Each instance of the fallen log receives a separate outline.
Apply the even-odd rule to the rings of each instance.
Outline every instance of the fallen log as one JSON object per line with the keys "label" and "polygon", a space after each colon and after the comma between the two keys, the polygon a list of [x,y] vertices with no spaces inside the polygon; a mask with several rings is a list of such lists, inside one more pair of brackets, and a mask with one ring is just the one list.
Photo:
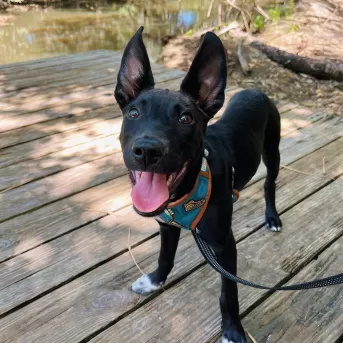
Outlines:
{"label": "fallen log", "polygon": [[270,59],[286,68],[296,72],[306,74],[314,77],[318,79],[330,80],[343,81],[343,62],[335,62],[327,60],[319,60],[307,57],[296,55],[265,44],[261,42],[257,41],[253,41],[250,45],[263,53]]}

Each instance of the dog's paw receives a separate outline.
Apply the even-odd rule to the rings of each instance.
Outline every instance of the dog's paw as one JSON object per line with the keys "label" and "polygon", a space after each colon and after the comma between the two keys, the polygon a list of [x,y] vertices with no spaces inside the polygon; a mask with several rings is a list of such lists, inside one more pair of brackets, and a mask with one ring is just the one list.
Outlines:
{"label": "dog's paw", "polygon": [[279,232],[281,231],[282,223],[277,213],[276,214],[266,215],[266,225],[271,231],[275,232]]}
{"label": "dog's paw", "polygon": [[246,336],[245,338],[244,330],[242,329],[231,328],[231,329],[224,330],[222,336],[222,343],[247,343]]}
{"label": "dog's paw", "polygon": [[158,284],[154,284],[148,274],[144,274],[139,278],[132,284],[131,288],[134,292],[142,295],[146,295],[161,288],[163,284],[163,283]]}

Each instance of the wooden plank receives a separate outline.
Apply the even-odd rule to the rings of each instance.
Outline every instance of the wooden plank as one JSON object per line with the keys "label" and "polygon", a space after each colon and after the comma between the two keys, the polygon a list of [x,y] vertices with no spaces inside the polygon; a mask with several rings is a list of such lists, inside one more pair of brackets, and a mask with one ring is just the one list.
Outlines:
{"label": "wooden plank", "polygon": [[[118,110],[116,105],[108,106],[98,109],[85,111],[85,109],[80,110],[75,113],[75,108],[69,116],[51,120],[50,121],[23,127],[6,132],[0,133],[0,149],[27,142],[41,138],[64,132],[73,131],[71,130],[80,129],[92,125],[100,121],[112,118],[118,116]],[[113,104],[113,98],[109,101]],[[64,110],[67,110],[66,106]]]}
{"label": "wooden plank", "polygon": [[[64,95],[68,93],[79,91],[83,91],[104,86],[116,81],[116,73],[119,69],[119,65],[115,68],[113,68],[113,64],[109,67],[99,66],[105,70],[94,78],[94,76],[76,75],[75,80],[79,83],[72,82],[68,79],[63,79],[57,82],[56,80],[47,87],[31,87],[23,89],[19,91],[11,91],[6,93],[0,94],[0,98],[5,98],[9,101],[8,97],[13,97],[12,101],[29,103],[31,99],[37,100],[42,98],[48,99],[55,97]],[[153,64],[152,68],[155,78],[161,77],[159,75],[165,72],[172,72],[170,71],[178,72],[183,76],[183,72],[178,70],[165,68],[160,65]],[[92,66],[88,67],[94,74]]]}
{"label": "wooden plank", "polygon": [[[0,167],[4,168],[28,159],[39,158],[45,155],[69,148],[75,145],[82,145],[78,148],[72,150],[76,156],[79,151],[84,151],[86,144],[97,145],[98,142],[88,143],[89,137],[96,136],[106,136],[119,134],[121,123],[121,118],[118,118],[100,122],[98,122],[90,128],[63,133],[50,136],[47,143],[45,138],[39,139],[28,143],[3,149],[0,153],[3,157],[0,163]],[[281,142],[281,150],[283,158],[287,161],[286,152],[284,151],[289,151],[294,159],[301,157],[302,149],[311,152],[323,144],[323,142],[336,137],[334,130],[330,137],[320,134],[321,130],[326,130],[328,124],[323,123],[312,130],[319,132],[316,139],[309,141],[302,141],[296,137],[295,142],[300,142],[296,152],[288,150],[289,142],[285,149]],[[25,176],[20,176],[20,171],[16,176],[12,174],[13,168],[9,168],[1,173],[3,180],[0,179],[0,189],[4,189],[25,182],[26,179],[33,179],[33,173],[36,168],[31,170],[30,176],[27,175],[24,170],[21,174]],[[90,155],[83,160],[79,160],[81,163],[89,161],[100,157],[101,155]],[[113,152],[120,151],[119,143],[112,142]],[[43,170],[38,167],[39,171],[38,175],[41,177],[45,175],[49,175],[49,169],[46,170],[46,174],[42,174]],[[49,166],[54,160],[54,155],[53,158],[48,157],[46,162]],[[26,162],[31,166],[39,164],[42,160],[35,162]],[[109,151],[106,148],[102,155],[108,155]],[[301,120],[306,126],[310,121]],[[60,164],[60,170],[64,169],[63,164]],[[88,155],[85,151],[83,157]],[[290,131],[288,134],[294,136]],[[294,131],[298,128],[294,126]],[[60,152],[59,156],[64,153]],[[107,140],[111,141],[111,137]],[[339,135],[339,130],[336,134]],[[71,152],[66,151],[67,154]]]}
{"label": "wooden plank", "polygon": [[[334,182],[292,209],[281,217],[287,230],[277,235],[262,229],[238,244],[238,268],[240,276],[256,282],[274,285],[284,282],[318,254],[325,247],[343,234],[343,214],[341,210],[343,203],[341,192],[343,178]],[[206,342],[216,336],[220,329],[220,318],[218,302],[218,298],[220,291],[220,279],[208,265],[201,268],[173,287],[113,325],[89,342],[147,342],[151,340],[155,342]],[[242,313],[246,312],[259,301],[266,292],[245,287],[240,287],[240,303]],[[341,273],[340,269],[331,272]],[[52,342],[63,342],[57,339]]]}
{"label": "wooden plank", "polygon": [[66,63],[52,63],[48,63],[43,66],[38,67],[38,65],[34,68],[29,64],[24,67],[14,67],[10,69],[0,71],[6,81],[18,79],[19,82],[26,80],[32,79],[38,76],[49,75],[53,77],[55,73],[64,73],[67,71],[72,71],[77,70],[81,72],[86,72],[85,67],[101,68],[102,65],[107,65],[110,63],[114,63],[117,65],[116,61],[120,61],[122,57],[122,53],[118,51],[114,51],[109,54],[98,54],[95,56],[90,55],[86,58],[81,59],[77,60],[74,55],[68,55],[71,56],[69,60],[66,60]]}
{"label": "wooden plank", "polygon": [[[61,135],[53,135],[51,141],[40,149],[40,145],[35,141],[30,144],[3,150],[4,158],[0,166],[0,191],[14,187],[18,187],[24,184],[35,180],[84,163],[89,162],[120,151],[120,147],[118,137],[121,124],[121,118],[97,123],[93,126],[91,131],[72,131],[68,140],[63,134],[63,139],[59,140]],[[94,128],[96,131],[96,135],[105,136],[102,138],[90,139],[87,137],[92,137]],[[101,125],[105,128],[105,133],[98,129]],[[59,151],[51,153],[51,149]],[[71,145],[76,143],[77,145],[67,148]],[[123,162],[119,158],[118,163]],[[34,148],[37,144],[38,149]]]}
{"label": "wooden plank", "polygon": [[[79,127],[86,126],[96,123],[95,127],[101,126],[101,119],[121,117],[121,112],[115,102],[111,93],[110,96],[106,95],[101,98],[94,99],[89,102],[84,101],[81,103],[70,105],[59,106],[51,109],[29,114],[8,118],[2,121],[2,128],[0,131],[12,130],[12,132],[5,132],[0,135],[1,140],[0,147],[10,146],[11,148],[3,150],[1,154],[9,156],[14,152],[16,161],[21,158],[18,154],[17,148],[22,153],[27,150],[32,151],[32,145],[40,145],[48,139],[42,137],[50,136],[50,146],[53,141],[60,141],[61,137],[67,138],[72,135],[77,134],[82,134],[76,132]],[[175,83],[179,83],[179,79],[160,83],[164,86],[174,87]],[[29,142],[35,140],[27,145],[23,145],[19,147],[13,147],[11,146],[19,143]],[[92,127],[85,129],[83,134],[87,136],[87,132],[92,132]],[[3,159],[3,165],[9,165]],[[65,134],[68,129],[73,132]],[[63,132],[60,134],[54,134],[57,131]],[[14,130],[17,126],[22,129]],[[113,122],[117,125],[118,119]],[[44,139],[37,140],[40,136]],[[103,106],[109,106],[104,109]],[[107,124],[112,125],[109,121]],[[111,129],[108,128],[110,134]],[[51,134],[55,135],[52,138]],[[38,122],[39,124],[33,125]]]}
{"label": "wooden plank", "polygon": [[[297,292],[277,292],[270,297],[247,316],[243,322],[248,331],[251,332],[257,341],[262,342],[268,340],[268,343],[281,342],[306,343],[328,343],[339,342],[339,338],[343,336],[343,287],[340,285],[336,286],[307,291]],[[300,283],[326,277],[331,276],[338,272],[342,272],[343,260],[343,238],[341,238],[326,250],[314,261],[313,261],[296,275],[288,284]]]}
{"label": "wooden plank", "polygon": [[[283,137],[280,143],[281,164],[286,165],[291,163],[303,156],[310,153],[340,137],[343,136],[343,121],[339,118],[334,118],[324,121],[320,121],[304,128],[304,129],[293,131]],[[266,169],[263,163],[261,163],[256,173],[252,179],[250,184],[260,179],[266,175]],[[330,135],[327,133],[330,132]]]}
{"label": "wooden plank", "polygon": [[110,155],[113,162],[113,168],[120,168],[123,163],[122,154],[120,151],[120,143],[116,134],[90,140],[83,144],[80,144],[64,150],[55,152],[43,157],[32,159],[10,165],[4,168],[0,168],[0,192],[22,186],[22,185],[36,180],[82,164],[97,160]]}
{"label": "wooden plank", "polygon": [[[132,215],[130,209],[126,208],[112,216],[107,216],[78,230],[72,232],[48,243],[22,254],[17,257],[0,264],[0,268],[2,277],[0,283],[0,315],[19,304],[31,299],[46,291],[100,263],[127,250],[128,226],[136,220],[136,216]],[[156,225],[151,225],[152,221],[146,220],[140,223],[141,227],[132,231],[132,244],[136,244],[145,239],[149,233],[156,231]],[[18,284],[25,288],[18,293]],[[130,218],[126,215],[130,212]]]}
{"label": "wooden plank", "polygon": [[[0,320],[0,335],[3,341],[30,342],[35,340],[44,330],[51,330],[49,335],[49,342],[77,342],[90,333],[116,318],[132,306],[136,307],[147,298],[136,295],[129,291],[129,286],[132,281],[141,275],[128,253],[125,253],[91,271],[38,300]],[[196,262],[200,258],[200,254],[191,236],[183,233],[179,244],[177,256],[175,262],[175,267],[168,280],[168,284],[178,279],[179,275],[192,270]],[[133,253],[142,269],[148,271],[158,258],[159,244],[159,237],[155,237],[133,249]],[[195,261],[187,258],[190,252],[197,257]],[[65,323],[64,330],[57,330],[59,323]],[[67,322],[65,321],[71,314],[76,320]],[[54,319],[56,325],[53,331],[50,325]],[[133,234],[138,238],[140,234],[133,230]],[[114,230],[114,226],[110,226],[107,230]],[[128,223],[126,218],[123,223]],[[111,245],[116,245],[114,240]],[[42,342],[47,341],[43,337]]]}
{"label": "wooden plank", "polygon": [[112,156],[108,156],[92,162],[86,163],[50,176],[24,185],[0,194],[0,200],[1,204],[0,213],[0,221],[4,221],[10,218],[66,197],[123,175],[126,175],[116,180],[119,187],[124,184],[127,191],[129,184],[126,174],[128,170],[121,162],[118,166],[118,160],[112,158]]}
{"label": "wooden plank", "polygon": [[[93,88],[101,85],[105,85],[114,81],[116,81],[116,77],[121,61],[121,56],[105,61],[101,60],[95,64],[94,63],[85,66],[81,68],[76,64],[69,70],[59,72],[49,71],[46,73],[39,73],[35,76],[24,78],[16,78],[8,80],[5,75],[5,81],[2,82],[3,96],[2,98],[7,100],[10,95],[14,92],[20,93],[24,90],[29,89],[35,89],[35,95],[39,96],[46,93],[51,89],[64,88],[64,90],[82,86],[89,88]],[[152,64],[152,70],[155,77],[164,72],[173,69],[167,69],[160,65]],[[36,96],[32,96],[33,100],[35,100]],[[26,101],[22,97],[19,99]],[[9,96],[5,96],[7,92]]]}
{"label": "wooden plank", "polygon": [[[37,292],[39,290],[43,292],[52,287],[56,284],[56,280],[53,277],[61,272],[53,272],[54,268],[59,268],[59,264],[56,262],[56,258],[51,259],[45,262],[44,266],[37,264],[33,264],[30,269],[29,272],[32,273],[32,278],[29,280],[41,280],[36,283],[39,283],[41,288],[37,288]],[[124,224],[126,222],[126,227],[130,226],[134,236],[136,231],[142,231],[145,226],[147,219],[142,218],[135,215],[131,209],[126,209],[122,218]],[[35,249],[34,250],[30,250],[27,254],[23,254],[9,261],[11,266],[11,270],[13,270],[15,265],[19,265],[17,272],[18,273],[13,276],[22,278],[29,271],[21,265],[23,260],[30,261],[33,259],[28,256],[41,256],[42,254]],[[12,294],[11,291],[17,287],[21,289],[25,287],[27,279],[20,281],[16,279],[11,279],[11,276],[7,276],[3,282],[9,287],[4,288],[8,294]],[[91,248],[96,251],[102,247],[97,248],[97,244],[100,244],[103,248],[103,253],[102,257],[105,259],[108,258],[108,253],[110,253],[110,249],[107,249],[107,244],[112,244],[110,239],[107,238],[105,232],[102,236],[103,240],[97,242],[91,243],[96,245]],[[17,301],[21,301],[21,302],[29,300],[32,295],[33,290],[28,293],[21,294],[19,298],[13,298],[12,302],[7,297],[7,306],[16,306],[18,305]],[[74,248],[73,248],[75,240],[67,237],[69,235],[65,235],[63,239],[63,249],[68,252],[75,253]],[[85,266],[79,264],[78,259],[73,260],[75,259],[67,257],[70,265],[70,270],[76,273],[77,272],[81,273]],[[189,255],[187,259],[195,263],[193,266],[199,264],[202,260],[195,249],[197,254],[193,255]],[[84,231],[83,230],[75,231],[79,233],[79,241],[85,242],[88,238],[88,231]],[[150,235],[157,231],[157,225],[150,221],[149,227],[151,230],[144,238],[142,235],[142,239],[146,239]],[[284,201],[288,206],[292,204],[292,201],[298,201],[298,199],[293,199],[292,192],[288,192],[288,200],[286,197]],[[338,171],[337,166],[343,164],[338,162],[337,163],[329,162],[333,164],[328,165],[328,169],[333,173],[336,167]],[[262,234],[263,238],[264,237],[269,235],[269,231],[263,229]],[[194,243],[190,239],[188,248],[190,252]],[[254,208],[256,204],[252,203],[249,209],[254,214]],[[302,184],[304,184],[304,179],[305,181],[307,176],[302,174],[298,174],[302,176]],[[303,165],[309,165],[309,157],[306,157],[307,161],[304,161]],[[293,186],[290,181],[288,184],[289,189],[293,189]],[[59,245],[56,241],[61,238],[59,238],[53,242],[54,246]],[[86,263],[92,264],[91,256]],[[49,270],[50,276],[47,276],[45,270]],[[250,219],[252,219],[250,214],[246,211],[245,215],[250,216]],[[64,274],[64,278],[68,278],[69,274]],[[32,285],[27,287],[36,289],[36,286],[33,287]],[[338,154],[342,162],[342,154]],[[17,282],[10,285],[7,284],[16,281]],[[142,256],[142,260],[146,258],[146,256]],[[102,275],[102,271],[99,271],[99,275]],[[283,170],[282,173],[286,173],[286,170]],[[133,222],[131,222],[131,218],[134,218]],[[97,254],[94,258],[98,258]],[[101,277],[97,277],[97,279],[101,279]],[[245,249],[242,249],[243,254]],[[130,223],[126,221],[129,219]],[[52,244],[50,241],[48,245]],[[0,299],[2,296],[0,292]],[[82,326],[86,324],[83,322]],[[331,149],[334,150],[335,146]],[[305,225],[306,221],[302,224]],[[184,260],[179,263],[185,262]],[[17,292],[13,291],[16,295]],[[318,152],[314,153],[318,155]],[[289,177],[291,179],[293,175]],[[284,233],[287,235],[287,231]],[[30,233],[34,235],[34,232]],[[83,233],[83,232],[85,232],[85,237]],[[10,308],[6,308],[7,311]],[[318,187],[321,185],[319,183]],[[60,279],[57,280],[60,282]],[[156,246],[156,250],[158,250]],[[151,268],[150,264],[148,264]],[[69,294],[69,290],[67,293]]]}
{"label": "wooden plank", "polygon": [[[83,129],[77,129],[45,137],[22,144],[13,146],[0,150],[1,161],[0,162],[0,169],[16,163],[30,159],[38,158],[58,151],[89,142],[93,139],[113,135],[117,139],[121,125],[121,117],[99,121]],[[116,152],[120,150],[119,142],[117,142]]]}
{"label": "wooden plank", "polygon": [[[22,101],[21,99],[16,100],[15,97],[5,98],[5,99],[0,106],[1,114],[0,119],[4,120],[11,117],[26,113],[35,112],[41,110],[63,105],[77,102],[86,99],[93,99],[105,94],[112,93],[117,80],[114,75],[112,75],[94,83],[92,88],[88,87],[79,91],[71,90],[70,89],[64,94],[53,97],[48,95],[40,96],[36,99],[32,96],[26,100]],[[157,83],[170,80],[176,78],[178,78],[184,74],[183,72],[176,70],[170,70],[166,69],[166,70],[155,76],[155,82]],[[82,82],[86,83],[86,87],[88,84],[88,79],[86,80],[78,80],[76,85],[82,85]],[[63,86],[61,83],[59,86]]]}
{"label": "wooden plank", "polygon": [[[343,174],[343,137],[297,161],[290,165],[291,170],[285,169],[281,169],[277,180],[276,201],[276,206],[280,214],[283,213],[293,206],[336,178]],[[241,193],[240,200],[234,205],[233,228],[236,240],[242,239],[264,224],[265,218],[265,205],[263,188],[264,180],[262,180],[246,188]],[[326,158],[326,176],[322,175],[323,158]]]}
{"label": "wooden plank", "polygon": [[113,55],[114,51],[110,50],[103,50],[99,49],[99,50],[90,51],[71,54],[62,55],[58,56],[39,59],[27,61],[18,62],[9,64],[0,65],[0,71],[5,72],[17,72],[29,69],[33,69],[37,70],[43,68],[49,68],[53,66],[58,65],[68,64],[76,61],[91,60],[95,60],[100,57],[108,55],[109,56]]}
{"label": "wooden plank", "polygon": [[[331,177],[336,177],[342,173],[342,138],[324,147],[291,165],[293,169],[301,171],[301,173],[297,173],[286,169],[281,171],[278,181],[277,198],[277,206],[279,211],[284,211],[291,206],[307,196],[329,181],[325,178],[318,177],[322,169],[322,160],[325,156],[327,159],[326,165],[327,175]],[[250,187],[248,187],[242,192],[240,201],[235,204],[235,214],[233,218],[233,226],[236,237],[239,241],[264,223],[264,216],[263,180]],[[12,169],[3,169],[8,174],[2,174],[4,181],[9,180],[7,186],[15,184],[34,176],[29,172],[31,171],[41,178],[44,174],[46,170],[41,167],[46,166],[48,172],[58,170],[58,161],[54,164],[53,160],[54,154],[51,159],[42,159],[35,168],[28,160],[28,164],[14,165]],[[121,168],[121,154],[119,153],[116,158],[110,157],[113,168],[113,173],[115,168]],[[308,183],[305,191],[299,192],[294,192],[294,189],[301,189],[304,183]],[[22,173],[14,172],[18,165]],[[16,238],[7,238],[7,240],[18,242]],[[66,159],[65,165],[68,166],[68,163],[75,163]],[[312,177],[302,173],[316,174]],[[246,208],[249,208],[249,215],[246,214]],[[12,181],[11,179],[11,170],[14,174]],[[22,179],[18,179],[17,175],[22,175]],[[19,239],[20,243],[27,238]],[[5,256],[9,251],[5,249]],[[65,150],[62,154],[67,154]],[[9,243],[4,243],[4,247]],[[250,205],[253,200],[253,206]],[[328,160],[327,156],[331,156]]]}
{"label": "wooden plank", "polygon": [[129,199],[126,195],[130,186],[128,182],[118,183],[116,179],[101,184],[61,200],[24,214],[7,221],[0,223],[0,262],[11,258],[36,247],[59,236],[83,226],[95,220],[105,216],[107,211],[116,211],[129,203]]}

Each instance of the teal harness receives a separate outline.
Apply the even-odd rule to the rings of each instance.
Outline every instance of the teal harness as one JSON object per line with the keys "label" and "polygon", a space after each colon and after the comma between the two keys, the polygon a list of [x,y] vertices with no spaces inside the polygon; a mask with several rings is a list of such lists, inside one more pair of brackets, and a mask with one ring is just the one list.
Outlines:
{"label": "teal harness", "polygon": [[[197,225],[205,212],[210,198],[212,187],[212,182],[210,169],[206,157],[209,153],[205,149],[205,155],[202,160],[201,169],[192,191],[184,196],[180,199],[174,202],[170,203],[163,213],[156,218],[157,221],[166,223],[187,230],[195,230]],[[233,188],[232,196],[233,202],[237,201],[239,197],[239,193]]]}

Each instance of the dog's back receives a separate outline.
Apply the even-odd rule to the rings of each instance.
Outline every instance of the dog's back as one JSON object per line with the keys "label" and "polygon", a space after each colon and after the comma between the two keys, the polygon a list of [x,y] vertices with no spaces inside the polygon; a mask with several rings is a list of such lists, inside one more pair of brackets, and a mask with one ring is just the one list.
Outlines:
{"label": "dog's back", "polygon": [[247,89],[239,92],[233,96],[223,114],[222,118],[212,125],[208,126],[207,141],[214,146],[223,145],[224,150],[230,151],[231,156],[230,161],[236,169],[236,182],[235,186],[239,191],[254,176],[261,160],[262,155],[265,160],[265,155],[270,151],[277,158],[274,147],[278,148],[280,137],[280,115],[274,103],[263,93],[254,89]]}

